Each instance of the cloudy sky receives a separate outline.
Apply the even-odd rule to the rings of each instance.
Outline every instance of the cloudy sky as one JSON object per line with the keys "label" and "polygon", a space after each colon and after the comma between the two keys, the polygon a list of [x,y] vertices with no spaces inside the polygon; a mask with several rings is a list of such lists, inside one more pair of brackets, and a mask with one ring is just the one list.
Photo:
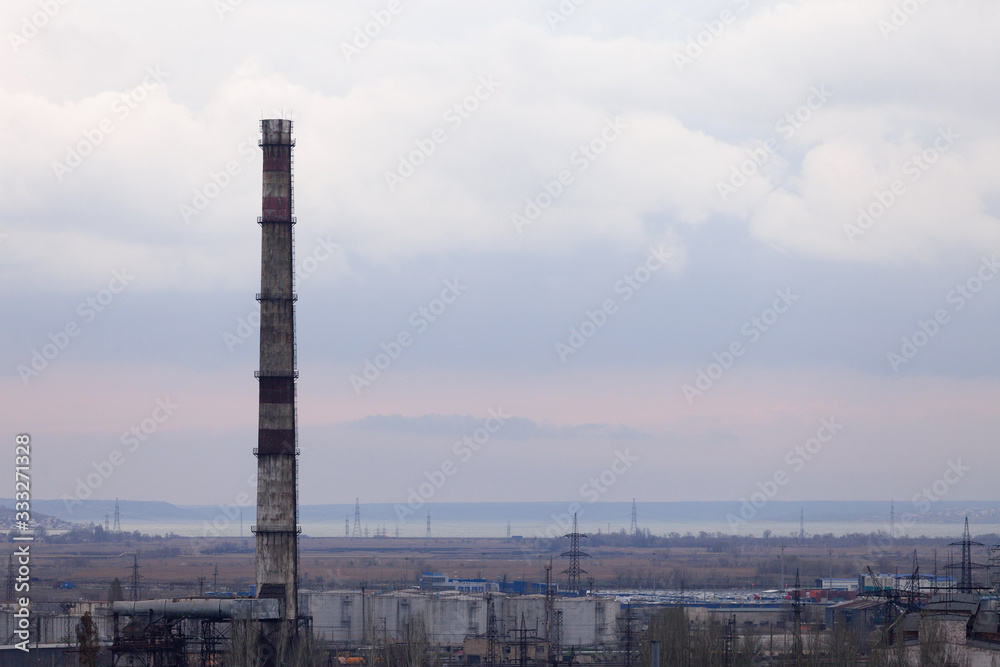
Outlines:
{"label": "cloudy sky", "polygon": [[985,0],[670,1],[622,0],[368,0],[356,3],[243,0],[11,0],[3,5],[0,53],[0,303],[0,421],[12,450],[16,433],[31,433],[33,496],[122,498],[192,504],[229,503],[251,487],[257,419],[260,170],[259,119],[294,118],[301,502],[403,502],[422,487],[433,502],[545,500],[737,500],[765,488],[778,500],[910,499],[935,483],[949,500],[994,498],[1000,371],[995,336],[1000,325],[1000,186],[1000,94],[989,78],[1000,61],[1000,7]]}

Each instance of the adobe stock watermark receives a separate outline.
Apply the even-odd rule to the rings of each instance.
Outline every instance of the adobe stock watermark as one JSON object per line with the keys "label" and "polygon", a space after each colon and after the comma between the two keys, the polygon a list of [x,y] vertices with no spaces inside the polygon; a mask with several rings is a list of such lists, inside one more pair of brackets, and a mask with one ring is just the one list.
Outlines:
{"label": "adobe stock watermark", "polygon": [[570,327],[567,342],[556,341],[555,350],[562,363],[566,363],[569,357],[581,350],[593,336],[608,323],[609,319],[619,311],[619,307],[627,302],[650,281],[654,273],[658,272],[673,255],[673,250],[665,249],[661,244],[660,248],[650,246],[647,258],[632,271],[626,274],[613,285],[613,292],[621,297],[611,297],[604,300],[596,310],[585,311],[585,318],[579,325]]}
{"label": "adobe stock watermark", "polygon": [[725,517],[730,529],[734,531],[752,521],[768,502],[774,499],[782,487],[786,486],[796,474],[802,471],[807,463],[819,455],[825,446],[831,442],[844,429],[844,425],[837,422],[835,417],[821,419],[816,435],[797,445],[787,452],[783,460],[789,469],[781,468],[777,469],[770,478],[756,482],[757,490],[748,497],[740,497],[741,505],[738,516],[729,512]]}
{"label": "adobe stock watermark", "polygon": [[[327,235],[325,239],[321,238],[311,253],[303,258],[297,258],[294,269],[295,283],[300,285],[307,280],[319,270],[320,265],[328,260],[340,247],[338,243],[332,241],[331,236]],[[238,317],[233,331],[223,332],[222,337],[223,341],[230,353],[234,353],[236,349],[259,331],[260,319],[259,305],[245,317]]]}
{"label": "adobe stock watermark", "polygon": [[242,509],[252,507],[256,493],[257,473],[253,472],[247,479],[246,484],[251,490],[238,492],[232,503],[218,505],[219,511],[211,521],[203,520],[201,535],[197,536],[192,543],[192,551],[196,554],[212,548],[216,540],[227,535],[231,537],[234,529],[243,522]]}
{"label": "adobe stock watermark", "polygon": [[916,329],[908,336],[903,336],[898,351],[892,351],[887,354],[887,360],[894,373],[898,373],[903,366],[908,365],[951,320],[953,314],[959,312],[981,292],[986,285],[994,279],[1000,271],[1000,263],[995,255],[989,258],[983,257],[980,266],[967,280],[956,285],[946,296],[946,303],[951,305],[951,310],[944,308],[937,309],[929,319],[918,319]]}
{"label": "adobe stock watermark", "polygon": [[759,315],[752,317],[744,323],[740,330],[741,334],[747,339],[746,343],[741,339],[734,340],[722,353],[713,353],[714,361],[703,369],[697,369],[694,384],[684,384],[681,389],[689,405],[693,405],[696,397],[703,396],[746,352],[749,346],[759,341],[763,334],[770,330],[784,314],[788,312],[801,296],[792,293],[790,288],[776,290],[776,297],[770,307],[764,309]]}
{"label": "adobe stock watermark", "polygon": [[[679,73],[683,73],[685,67],[692,65],[722,36],[728,27],[736,21],[737,14],[729,9],[723,9],[717,18],[702,22],[704,29],[688,39],[684,49],[674,52],[673,59]],[[740,10],[746,10],[750,5],[752,0],[732,0],[733,4]]]}
{"label": "adobe stock watermark", "polygon": [[70,0],[38,0],[39,11],[34,12],[29,16],[23,16],[19,33],[8,32],[8,40],[14,53],[17,53],[20,48],[33,38],[59,14],[63,6],[69,4]]}
{"label": "adobe stock watermark", "polygon": [[441,116],[447,127],[436,127],[427,137],[413,141],[416,148],[405,155],[398,155],[398,165],[396,170],[384,172],[385,181],[390,191],[395,192],[398,186],[415,173],[437,150],[439,145],[444,144],[449,139],[449,130],[456,130],[478,110],[482,104],[492,97],[501,84],[492,76],[480,77],[478,84],[470,95],[449,107]]}
{"label": "adobe stock watermark", "polygon": [[[907,184],[901,179],[894,179],[885,190],[874,190],[872,202],[857,209],[858,214],[855,224],[845,223],[843,228],[848,241],[853,244],[868,231],[907,193]],[[960,136],[949,127],[945,128],[938,128],[936,137],[932,146],[912,156],[901,165],[902,174],[907,177],[911,183],[916,183],[943,155],[949,151]]]}
{"label": "adobe stock watermark", "polygon": [[588,0],[561,0],[555,10],[545,10],[545,17],[550,27],[554,32],[560,24],[565,22],[575,15],[578,8],[585,4]]}
{"label": "adobe stock watermark", "polygon": [[502,407],[487,410],[489,416],[483,421],[480,427],[453,444],[452,451],[458,459],[457,463],[453,458],[445,459],[439,467],[433,470],[424,472],[425,481],[415,487],[410,487],[406,504],[395,503],[394,508],[398,521],[401,525],[409,517],[413,515],[439,491],[444,487],[448,480],[459,472],[463,464],[467,462],[489,442],[493,435],[500,431],[511,415],[504,414]]}
{"label": "adobe stock watermark", "polygon": [[120,442],[124,449],[113,449],[105,459],[92,462],[93,471],[82,478],[77,477],[74,495],[65,494],[61,496],[66,511],[72,515],[75,506],[80,505],[114,475],[115,471],[125,463],[129,455],[133,454],[158,431],[181,406],[173,403],[170,397],[155,400],[156,405],[150,414],[121,435]]}
{"label": "adobe stock watermark", "polygon": [[254,150],[257,142],[256,138],[248,136],[237,148],[238,155],[242,156],[242,160],[232,159],[227,161],[225,166],[216,171],[210,171],[209,177],[203,185],[194,189],[192,198],[189,203],[184,202],[179,205],[179,215],[184,222],[190,222],[192,218],[199,215],[232,183],[234,178],[242,172],[242,163],[252,160],[255,154]]}
{"label": "adobe stock watermark", "polygon": [[803,103],[777,120],[773,128],[782,139],[772,137],[759,142],[760,146],[747,148],[749,158],[731,168],[730,175],[726,181],[717,181],[716,186],[722,200],[724,202],[748,183],[750,178],[757,174],[768,162],[771,156],[777,153],[781,140],[788,141],[806,124],[812,119],[815,113],[822,109],[834,94],[824,85],[810,87],[810,93]]}
{"label": "adobe stock watermark", "polygon": [[112,277],[105,288],[101,289],[78,304],[76,312],[80,319],[71,319],[59,330],[48,334],[49,342],[44,344],[39,348],[32,349],[30,360],[25,364],[19,364],[16,369],[24,386],[28,386],[31,380],[39,375],[66,350],[73,339],[80,335],[85,325],[93,322],[135,278],[124,269],[112,271]]}
{"label": "adobe stock watermark", "polygon": [[902,2],[893,4],[888,18],[880,18],[877,22],[877,27],[885,42],[888,42],[892,36],[905,26],[919,11],[927,2],[927,0],[903,0]]}
{"label": "adobe stock watermark", "polygon": [[[544,181],[536,195],[526,198],[524,208],[511,214],[511,220],[518,234],[523,233],[524,228],[534,224],[546,209],[551,207],[576,180],[570,169],[560,171],[552,181]],[[576,168],[577,173],[583,173],[607,151],[608,147],[619,139],[628,125],[617,115],[614,119],[608,119],[599,134],[574,151],[569,160],[571,166]]]}
{"label": "adobe stock watermark", "polygon": [[892,546],[895,539],[905,536],[909,530],[919,522],[920,518],[928,514],[933,508],[934,504],[943,500],[964,477],[966,473],[974,469],[970,466],[963,465],[961,458],[948,461],[941,476],[933,482],[914,494],[911,500],[913,511],[903,513],[900,519],[891,524],[886,524],[874,535],[870,536],[868,548],[864,558],[856,556],[855,565],[860,572],[867,566],[875,563],[871,562],[878,556],[885,555]]}
{"label": "adobe stock watermark", "polygon": [[519,549],[526,560],[532,560],[531,553],[547,550],[552,540],[558,539],[572,530],[574,517],[583,516],[586,506],[597,502],[640,461],[639,457],[631,454],[629,449],[615,450],[613,459],[608,467],[582,484],[579,489],[579,494],[586,505],[576,501],[569,504],[565,512],[550,514],[552,521],[544,530],[535,528],[534,549],[529,549],[528,540],[521,541]]}
{"label": "adobe stock watermark", "polygon": [[111,134],[149,97],[150,93],[161,85],[168,73],[161,71],[159,66],[145,68],[147,74],[137,86],[119,96],[110,106],[110,114],[102,119],[93,127],[83,131],[81,140],[75,144],[66,146],[64,161],[53,161],[51,166],[58,181],[62,182],[66,176],[70,174],[81,165],[86,157],[92,154],[97,147]]}
{"label": "adobe stock watermark", "polygon": [[383,342],[380,347],[382,351],[371,358],[365,359],[364,366],[360,373],[350,374],[349,379],[356,396],[360,396],[363,390],[370,386],[382,376],[401,355],[404,350],[412,345],[416,337],[427,331],[431,324],[440,319],[451,305],[455,303],[468,288],[457,280],[444,280],[444,286],[439,295],[410,315],[408,322],[412,329],[404,329],[388,342]]}
{"label": "adobe stock watermark", "polygon": [[233,12],[244,3],[244,0],[213,0],[213,8],[219,20],[221,21],[225,19],[227,15]]}
{"label": "adobe stock watermark", "polygon": [[389,0],[385,8],[372,11],[371,15],[372,19],[360,25],[355,26],[353,39],[349,42],[341,42],[340,49],[347,63],[350,63],[372,44],[393,22],[395,18],[401,14],[405,5],[399,0]]}

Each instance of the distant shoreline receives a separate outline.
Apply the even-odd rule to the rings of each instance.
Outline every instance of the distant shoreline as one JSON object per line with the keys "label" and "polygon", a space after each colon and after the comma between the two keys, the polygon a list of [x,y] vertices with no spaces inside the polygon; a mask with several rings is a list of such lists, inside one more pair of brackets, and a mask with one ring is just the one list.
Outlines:
{"label": "distant shoreline", "polygon": [[[375,536],[419,538],[426,536],[426,515],[430,512],[432,537],[506,538],[509,522],[511,533],[528,539],[565,534],[571,521],[570,510],[577,511],[581,531],[589,533],[630,531],[632,503],[520,502],[516,503],[428,503],[413,509],[401,504],[379,503],[361,504],[361,532]],[[637,502],[637,527],[656,535],[700,533],[762,536],[766,530],[773,538],[798,536],[802,511],[806,535],[813,535],[890,532],[889,502],[863,501],[770,501],[757,508],[733,501],[705,501],[701,502]],[[255,518],[255,506],[182,506],[163,502],[119,500],[122,531],[200,537],[208,531],[215,536],[240,537],[248,537]],[[1000,501],[938,501],[925,512],[915,512],[911,503],[895,503],[896,532],[907,537],[960,537],[966,515],[974,535],[1000,533]],[[349,532],[353,533],[354,504],[300,505],[299,520],[304,534],[316,537],[344,537],[346,518]],[[79,525],[102,524],[113,515],[115,501],[89,500],[68,502],[61,500],[34,500],[34,511]],[[0,498],[0,505],[12,506],[13,500]]]}

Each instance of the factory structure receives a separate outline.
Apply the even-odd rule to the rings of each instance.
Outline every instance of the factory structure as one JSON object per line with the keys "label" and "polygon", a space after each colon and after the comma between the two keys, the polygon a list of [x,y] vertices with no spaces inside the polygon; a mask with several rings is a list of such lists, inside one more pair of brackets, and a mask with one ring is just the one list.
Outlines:
{"label": "factory structure", "polygon": [[291,119],[262,119],[259,145],[263,152],[261,242],[260,335],[259,369],[254,373],[259,386],[257,457],[257,524],[251,528],[255,538],[255,584],[253,597],[233,599],[180,599],[119,601],[111,604],[111,654],[113,665],[153,664],[160,665],[215,664],[232,649],[237,637],[258,656],[263,667],[282,665],[294,646],[302,626],[308,628],[309,617],[300,613],[298,581],[298,518],[295,303],[294,266],[293,140]]}
{"label": "factory structure", "polygon": [[262,229],[260,312],[260,367],[256,374],[259,384],[258,447],[253,451],[257,458],[257,523],[252,530],[256,538],[256,574],[258,598],[278,600],[281,620],[293,626],[298,624],[298,525],[296,380],[297,376],[294,304],[294,234],[292,153],[294,145],[291,119],[261,120],[263,160],[262,216],[258,220]]}
{"label": "factory structure", "polygon": [[[894,647],[914,666],[932,649],[954,664],[993,666],[1000,660],[1000,606],[997,595],[984,595],[972,582],[971,542],[967,519],[957,577],[920,575],[915,563],[910,575],[860,574],[857,579],[819,579],[815,588],[800,585],[759,595],[721,597],[627,591],[595,594],[584,583],[582,537],[575,514],[569,539],[566,591],[553,582],[551,559],[545,567],[545,581],[497,581],[424,571],[418,587],[401,589],[300,590],[299,573],[297,378],[295,313],[293,140],[291,119],[261,120],[262,175],[260,325],[258,388],[257,484],[254,564],[255,584],[244,593],[150,600],[139,599],[138,556],[134,557],[132,600],[35,607],[34,658],[48,664],[72,664],[72,639],[86,619],[109,659],[101,665],[259,665],[266,667],[288,664],[300,637],[306,639],[334,665],[423,665],[413,652],[416,645],[437,655],[443,665],[488,667],[599,663],[631,667],[639,663],[639,644],[653,615],[682,606],[689,622],[726,626],[731,649],[742,627],[778,629],[800,646],[804,626],[844,627],[880,635],[883,647]],[[5,645],[19,627],[13,608],[0,607],[0,638]],[[32,665],[20,650],[0,645],[0,666]],[[996,547],[995,571],[1000,573],[1000,547]],[[632,532],[638,532],[633,501]],[[356,502],[355,535],[360,531]],[[1000,575],[992,590],[1000,592]]]}

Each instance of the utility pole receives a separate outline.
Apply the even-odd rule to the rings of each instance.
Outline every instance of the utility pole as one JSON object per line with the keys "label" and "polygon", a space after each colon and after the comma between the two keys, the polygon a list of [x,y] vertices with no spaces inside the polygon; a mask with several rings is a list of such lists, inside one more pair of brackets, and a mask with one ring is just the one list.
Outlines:
{"label": "utility pole", "polygon": [[367,643],[367,627],[368,621],[366,611],[366,596],[365,596],[367,581],[361,581],[362,607],[362,644]]}
{"label": "utility pole", "polygon": [[13,552],[9,556],[8,567],[6,581],[6,602],[15,602],[15,584],[16,572],[13,557]]}
{"label": "utility pole", "polygon": [[141,578],[139,574],[138,555],[136,552],[133,556],[134,561],[133,564],[131,581],[132,595],[132,601],[138,602],[140,599],[140,582]]}
{"label": "utility pole", "polygon": [[355,538],[361,538],[362,534],[361,532],[360,515],[360,508],[359,499],[356,498],[355,512],[354,523],[354,527],[352,536]]}
{"label": "utility pole", "polygon": [[797,667],[802,664],[802,657],[803,649],[801,633],[802,605],[801,597],[799,569],[797,567],[795,579],[795,588],[793,591],[793,621],[794,625],[793,630],[793,664]]}
{"label": "utility pole", "polygon": [[782,594],[784,594],[785,588],[785,578],[784,557],[785,545],[781,545],[780,549],[781,551],[780,562],[781,560],[781,582],[780,580]]}
{"label": "utility pole", "polygon": [[555,600],[552,590],[552,558],[545,565],[545,639],[549,644],[549,662],[552,662],[552,604]]}

